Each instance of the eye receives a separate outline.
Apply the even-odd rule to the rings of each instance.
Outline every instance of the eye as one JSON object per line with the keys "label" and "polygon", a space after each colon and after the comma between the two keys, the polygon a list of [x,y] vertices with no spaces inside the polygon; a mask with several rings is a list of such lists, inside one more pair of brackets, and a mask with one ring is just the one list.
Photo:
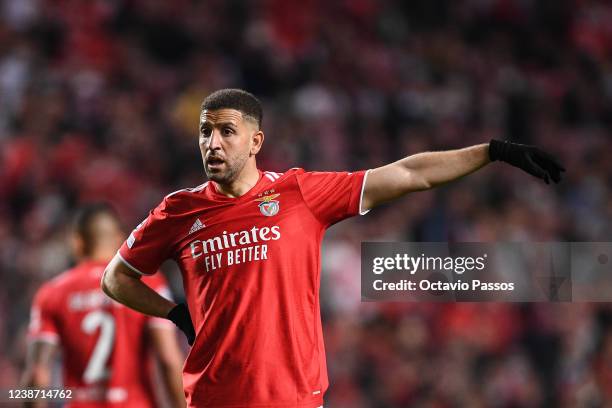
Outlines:
{"label": "eye", "polygon": [[205,137],[209,137],[211,133],[211,128],[207,127],[203,127],[200,129],[201,135]]}
{"label": "eye", "polygon": [[230,135],[234,133],[233,129],[229,127],[224,127],[223,130],[223,134],[226,135]]}

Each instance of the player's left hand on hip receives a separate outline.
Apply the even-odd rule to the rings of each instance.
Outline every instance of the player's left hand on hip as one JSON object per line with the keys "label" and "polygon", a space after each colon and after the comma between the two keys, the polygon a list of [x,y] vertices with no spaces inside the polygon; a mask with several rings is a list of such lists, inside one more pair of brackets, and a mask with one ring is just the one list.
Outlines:
{"label": "player's left hand on hip", "polygon": [[491,140],[489,147],[489,156],[491,161],[499,160],[510,164],[521,169],[534,176],[542,179],[548,184],[552,181],[555,183],[560,183],[562,176],[562,172],[567,171],[555,157],[541,150],[534,146],[519,144],[507,141]]}
{"label": "player's left hand on hip", "polygon": [[167,318],[170,320],[186,335],[189,345],[192,346],[195,340],[195,332],[193,324],[191,318],[189,310],[185,304],[182,303],[175,306],[168,314]]}

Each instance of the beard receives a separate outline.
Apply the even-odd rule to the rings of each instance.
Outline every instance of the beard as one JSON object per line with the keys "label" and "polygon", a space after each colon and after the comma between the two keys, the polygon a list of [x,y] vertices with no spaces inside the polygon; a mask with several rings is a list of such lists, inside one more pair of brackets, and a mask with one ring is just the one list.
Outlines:
{"label": "beard", "polygon": [[238,177],[242,171],[248,159],[247,155],[243,156],[239,156],[225,159],[222,167],[211,169],[206,163],[204,167],[207,178],[222,185],[228,185],[234,182]]}

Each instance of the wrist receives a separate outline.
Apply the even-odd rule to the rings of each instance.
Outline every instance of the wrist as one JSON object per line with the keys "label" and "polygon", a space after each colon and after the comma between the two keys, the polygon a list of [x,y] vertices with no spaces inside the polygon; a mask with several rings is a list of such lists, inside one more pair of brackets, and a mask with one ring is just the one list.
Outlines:
{"label": "wrist", "polygon": [[489,158],[491,162],[496,161],[504,161],[508,150],[510,146],[510,142],[493,139],[489,143],[488,154],[489,152]]}

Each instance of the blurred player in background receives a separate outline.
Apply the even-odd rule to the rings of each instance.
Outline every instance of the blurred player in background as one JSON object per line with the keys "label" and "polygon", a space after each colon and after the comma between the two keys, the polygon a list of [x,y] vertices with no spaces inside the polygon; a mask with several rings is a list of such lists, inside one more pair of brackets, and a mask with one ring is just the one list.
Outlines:
{"label": "blurred player in background", "polygon": [[[131,234],[107,268],[102,284],[105,292],[117,300],[141,312],[170,319],[186,332],[193,346],[184,368],[184,384],[189,407],[240,407],[315,408],[321,406],[328,383],[319,304],[320,248],[325,230],[335,223],[412,192],[426,190],[467,175],[496,160],[511,164],[548,183],[560,181],[563,168],[553,157],[535,147],[496,140],[458,150],[420,153],[372,170],[352,172],[308,172],[294,167],[284,173],[264,172],[257,168],[256,157],[263,144],[262,107],[254,96],[242,90],[226,89],[211,94],[204,101],[200,118],[199,143],[205,171],[209,181],[195,188],[180,190],[167,196]],[[155,273],[162,262],[170,258],[176,260],[181,268],[188,305],[176,305],[152,291],[139,278]],[[195,342],[189,309],[194,313]]]}
{"label": "blurred player in background", "polygon": [[[38,388],[50,386],[53,356],[58,349],[62,351],[63,386],[74,390],[68,405],[74,407],[158,407],[153,387],[154,353],[159,363],[162,379],[173,407],[185,406],[181,377],[182,353],[177,343],[174,326],[166,320],[145,316],[111,300],[102,293],[99,283],[105,266],[115,253],[122,241],[123,235],[118,217],[112,208],[104,204],[94,204],[82,209],[75,219],[73,242],[74,251],[79,261],[77,265],[43,285],[36,294],[32,308],[28,335],[30,342],[26,366],[21,386]],[[162,274],[144,280],[145,284],[167,299],[171,295]]]}

